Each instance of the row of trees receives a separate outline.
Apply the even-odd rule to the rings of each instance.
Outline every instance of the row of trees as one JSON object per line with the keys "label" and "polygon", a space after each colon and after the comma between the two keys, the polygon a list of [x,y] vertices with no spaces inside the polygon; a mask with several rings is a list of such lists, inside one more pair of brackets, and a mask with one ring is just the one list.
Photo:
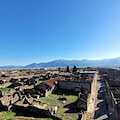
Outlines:
{"label": "row of trees", "polygon": [[[76,73],[77,69],[78,68],[74,65],[72,72],[75,73]],[[69,66],[67,66],[66,71],[66,72],[70,72]]]}
{"label": "row of trees", "polygon": [[[76,73],[77,69],[78,68],[74,65],[72,72],[75,73]],[[66,72],[70,72],[69,66],[67,66],[66,71]],[[59,66],[58,70],[60,71],[61,69]]]}

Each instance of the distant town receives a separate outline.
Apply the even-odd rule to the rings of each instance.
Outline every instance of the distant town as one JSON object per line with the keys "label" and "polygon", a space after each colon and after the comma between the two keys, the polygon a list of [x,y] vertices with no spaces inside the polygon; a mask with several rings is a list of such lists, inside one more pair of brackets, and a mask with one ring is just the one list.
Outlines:
{"label": "distant town", "polygon": [[66,67],[47,68],[21,69],[6,69],[8,70],[2,69],[0,71],[0,108],[1,112],[0,119],[3,120],[22,120],[20,119],[29,120],[29,119],[36,120],[75,120],[114,120],[119,120],[120,118],[120,72],[119,68],[98,68],[86,67],[82,68],[74,65],[73,67],[66,66]]}

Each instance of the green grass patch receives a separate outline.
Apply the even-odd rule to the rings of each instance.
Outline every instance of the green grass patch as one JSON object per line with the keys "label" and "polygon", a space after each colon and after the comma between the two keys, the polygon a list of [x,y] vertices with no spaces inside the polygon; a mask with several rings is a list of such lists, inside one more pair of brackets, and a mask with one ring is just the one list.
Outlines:
{"label": "green grass patch", "polygon": [[15,113],[10,110],[8,111],[0,112],[0,120],[22,120],[20,119],[27,120],[54,120],[50,118],[37,118],[29,117],[19,116],[15,116],[16,113]]}
{"label": "green grass patch", "polygon": [[[45,103],[49,105],[44,109],[49,109],[54,106],[58,106],[58,109],[55,115],[63,119],[64,120],[76,120],[78,117],[78,113],[64,113],[68,110],[70,109],[68,108],[63,107],[69,104],[74,103],[78,98],[78,96],[72,95],[64,95],[50,94],[50,95],[46,97],[42,97],[38,99],[43,103]],[[67,99],[65,103],[62,103],[64,102],[57,99],[61,98],[64,97]]]}
{"label": "green grass patch", "polygon": [[0,112],[0,120],[9,120],[14,117],[15,113],[11,111],[3,111],[5,112]]}
{"label": "green grass patch", "polygon": [[7,72],[3,74],[8,75],[11,73]]}
{"label": "green grass patch", "polygon": [[49,118],[45,118],[45,120],[54,120],[50,118]]}
{"label": "green grass patch", "polygon": [[19,75],[26,75],[26,73],[24,72],[19,72]]}
{"label": "green grass patch", "polygon": [[0,88],[1,91],[8,91],[13,88],[9,88],[5,87],[6,88]]}
{"label": "green grass patch", "polygon": [[46,103],[39,103],[40,106],[42,106]]}

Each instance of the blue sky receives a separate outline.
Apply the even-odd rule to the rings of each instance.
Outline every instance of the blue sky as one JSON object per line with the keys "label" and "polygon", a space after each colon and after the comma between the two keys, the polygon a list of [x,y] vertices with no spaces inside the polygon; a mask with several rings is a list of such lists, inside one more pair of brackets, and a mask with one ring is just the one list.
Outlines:
{"label": "blue sky", "polygon": [[24,65],[29,64],[35,62],[37,63],[50,61],[58,59],[66,59],[70,60],[77,59],[75,60],[86,59],[96,59],[111,58],[115,57],[120,56],[120,0],[114,0],[116,1],[110,0],[0,0],[0,55],[0,66],[7,65]]}

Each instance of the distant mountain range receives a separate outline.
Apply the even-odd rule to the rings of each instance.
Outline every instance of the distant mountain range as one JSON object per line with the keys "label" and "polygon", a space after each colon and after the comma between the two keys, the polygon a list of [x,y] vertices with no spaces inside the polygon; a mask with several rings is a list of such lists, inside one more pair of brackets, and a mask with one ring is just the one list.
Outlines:
{"label": "distant mountain range", "polygon": [[0,69],[10,69],[25,68],[35,68],[50,67],[66,67],[67,65],[71,67],[73,67],[75,65],[78,67],[120,67],[120,57],[116,58],[107,59],[97,60],[89,60],[85,59],[81,60],[63,60],[63,59],[51,61],[52,62],[42,63],[34,63],[24,66],[0,66]]}

